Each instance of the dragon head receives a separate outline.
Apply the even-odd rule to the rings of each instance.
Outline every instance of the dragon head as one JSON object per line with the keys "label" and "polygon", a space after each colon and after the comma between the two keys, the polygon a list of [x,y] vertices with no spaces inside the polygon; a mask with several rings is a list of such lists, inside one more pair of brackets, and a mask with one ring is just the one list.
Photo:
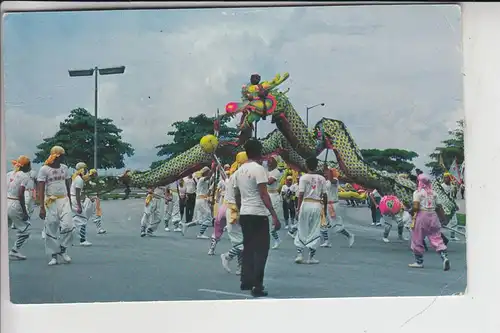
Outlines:
{"label": "dragon head", "polygon": [[280,93],[276,88],[289,78],[289,73],[285,73],[282,75],[277,73],[272,80],[260,82],[261,78],[259,74],[252,74],[249,83],[243,85],[241,89],[241,102],[231,102],[226,105],[226,113],[232,116],[241,113],[242,115],[240,126],[240,130],[243,131],[253,128],[253,123],[265,118],[275,112],[277,106],[276,95]]}

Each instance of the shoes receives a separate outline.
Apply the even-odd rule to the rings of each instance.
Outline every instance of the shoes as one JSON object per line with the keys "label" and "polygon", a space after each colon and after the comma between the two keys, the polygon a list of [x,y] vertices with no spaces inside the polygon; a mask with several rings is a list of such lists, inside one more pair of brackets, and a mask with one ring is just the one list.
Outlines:
{"label": "shoes", "polygon": [[268,296],[268,292],[263,289],[265,288],[258,288],[253,287],[251,291],[251,295],[256,298],[260,297],[264,297]]}

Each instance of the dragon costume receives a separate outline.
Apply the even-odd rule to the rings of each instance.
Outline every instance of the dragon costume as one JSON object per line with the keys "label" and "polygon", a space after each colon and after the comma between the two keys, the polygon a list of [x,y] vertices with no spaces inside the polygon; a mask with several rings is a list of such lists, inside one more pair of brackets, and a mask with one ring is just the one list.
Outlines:
{"label": "dragon costume", "polygon": [[[261,140],[265,156],[280,156],[289,168],[299,171],[305,171],[305,160],[310,157],[316,157],[326,149],[332,149],[336,157],[337,163],[327,162],[330,167],[336,167],[340,173],[340,178],[347,179],[369,189],[377,189],[385,195],[396,195],[405,205],[411,203],[416,184],[410,180],[399,175],[376,169],[364,161],[361,152],[344,123],[339,120],[324,118],[317,122],[313,129],[309,130],[295,109],[287,96],[289,89],[282,91],[277,88],[290,77],[288,73],[278,74],[271,80],[262,82],[257,74],[252,75],[249,83],[243,86],[241,92],[242,102],[231,102],[226,105],[226,113],[220,117],[232,117],[241,113],[240,137],[221,140],[215,153],[218,156],[230,155],[234,157],[236,153],[242,150],[242,144],[251,137],[253,123],[270,118],[277,128]],[[153,169],[143,172],[127,171],[122,178],[128,189],[130,186],[141,187],[165,185],[212,164],[213,154],[204,152],[199,144]],[[435,182],[434,189],[443,205],[446,215],[450,216],[459,209],[453,199],[445,193],[439,185]],[[324,162],[319,162],[318,172],[324,168]]]}

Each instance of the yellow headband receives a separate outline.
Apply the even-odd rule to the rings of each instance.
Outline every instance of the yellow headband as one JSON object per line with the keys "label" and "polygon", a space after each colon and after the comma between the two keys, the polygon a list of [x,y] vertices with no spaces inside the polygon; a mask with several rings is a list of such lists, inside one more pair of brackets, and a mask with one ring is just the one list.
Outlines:
{"label": "yellow headband", "polygon": [[87,174],[83,175],[82,176],[83,179],[86,183],[90,178],[90,177],[98,173],[97,172],[95,169],[90,169]]}
{"label": "yellow headband", "polygon": [[17,160],[12,160],[12,164],[16,172],[20,170],[23,167],[29,164],[30,163],[30,159],[26,156],[25,155],[21,155]]}
{"label": "yellow headband", "polygon": [[60,157],[60,156],[65,154],[65,149],[60,146],[53,146],[50,151],[50,155],[48,159],[46,160],[44,164],[47,165],[52,165],[56,158]]}
{"label": "yellow headband", "polygon": [[84,176],[84,172],[87,167],[86,163],[82,162],[80,162],[76,164],[76,171],[72,176],[72,180],[73,180],[79,175],[83,177]]}
{"label": "yellow headband", "polygon": [[244,163],[248,160],[248,158],[246,152],[239,152],[236,156],[235,161],[231,166],[229,170],[229,174],[231,175]]}

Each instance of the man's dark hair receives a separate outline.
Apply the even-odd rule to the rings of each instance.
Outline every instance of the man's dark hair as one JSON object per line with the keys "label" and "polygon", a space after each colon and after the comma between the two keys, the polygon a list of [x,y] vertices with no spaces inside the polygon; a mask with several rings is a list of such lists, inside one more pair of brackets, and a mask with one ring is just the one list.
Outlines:
{"label": "man's dark hair", "polygon": [[260,159],[262,155],[262,143],[256,139],[255,138],[251,138],[244,144],[244,148],[248,158],[249,159],[255,160],[256,159]]}
{"label": "man's dark hair", "polygon": [[316,170],[318,166],[318,161],[316,157],[308,157],[306,161],[306,166],[309,171],[316,171]]}
{"label": "man's dark hair", "polygon": [[31,162],[29,162],[24,166],[19,169],[24,172],[27,172],[31,170]]}
{"label": "man's dark hair", "polygon": [[252,74],[250,79],[250,83],[253,85],[256,85],[260,83],[261,77],[259,74]]}
{"label": "man's dark hair", "polygon": [[417,175],[417,176],[423,173],[424,172],[420,169],[418,167],[415,171]]}

